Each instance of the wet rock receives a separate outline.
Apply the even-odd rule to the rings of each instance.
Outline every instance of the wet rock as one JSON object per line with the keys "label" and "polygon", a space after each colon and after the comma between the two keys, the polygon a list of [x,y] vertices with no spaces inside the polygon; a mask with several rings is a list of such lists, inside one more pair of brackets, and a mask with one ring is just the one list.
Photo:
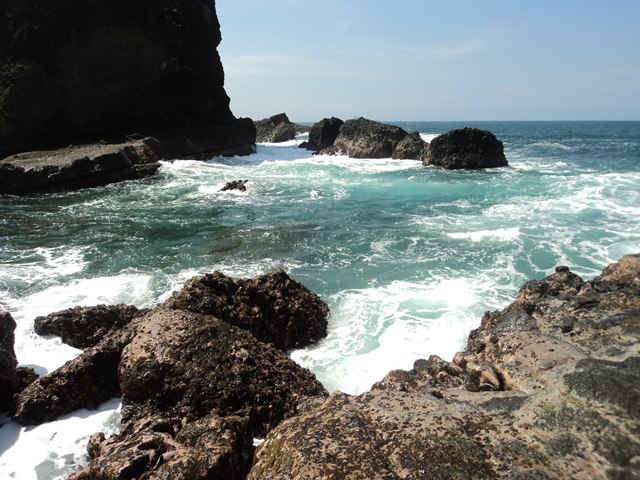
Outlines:
{"label": "wet rock", "polygon": [[256,460],[248,478],[253,480],[271,478],[287,479],[336,478],[481,478],[530,479],[572,478],[633,478],[638,470],[640,418],[640,378],[640,286],[635,283],[640,271],[636,256],[629,256],[606,268],[601,276],[587,282],[563,267],[545,279],[527,283],[520,291],[515,302],[501,311],[485,313],[479,328],[471,332],[466,349],[449,362],[434,356],[415,362],[413,370],[391,372],[369,392],[356,397],[336,394],[316,409],[287,420],[271,431],[256,453]]}
{"label": "wet rock", "polygon": [[256,129],[256,141],[260,142],[279,143],[294,140],[297,133],[306,132],[308,128],[291,122],[285,113],[281,113],[265,119],[254,122]]}
{"label": "wet rock", "polygon": [[12,416],[23,425],[37,425],[82,408],[94,409],[109,399],[120,395],[120,390],[117,373],[122,350],[131,338],[131,332],[125,327],[104,339],[94,347],[88,348],[77,357],[53,372],[37,379],[16,396],[16,408]]}
{"label": "wet rock", "polygon": [[0,311],[0,411],[5,411],[9,410],[12,404],[13,395],[20,389],[20,381],[16,373],[16,368],[18,363],[14,348],[14,343],[15,339],[14,334],[16,324],[11,315],[7,312]]}
{"label": "wet rock", "polygon": [[224,187],[219,190],[221,191],[237,190],[243,192],[247,190],[246,184],[249,180],[234,180],[236,181],[231,181],[226,183]]}
{"label": "wet rock", "polygon": [[105,439],[104,434],[97,434],[91,437],[88,449],[91,458],[90,462],[79,471],[69,476],[70,480],[118,479],[127,478],[169,478],[175,480],[193,480],[217,478],[233,480],[244,479],[249,469],[253,455],[252,437],[247,426],[247,419],[243,417],[227,417],[223,418],[212,415],[186,425],[178,419],[167,419],[159,417],[147,417],[126,425],[118,435]]}
{"label": "wet rock", "polygon": [[214,413],[221,416],[236,415],[249,416],[251,429],[262,436],[282,420],[295,414],[298,404],[312,397],[323,396],[327,393],[312,373],[299,366],[274,347],[258,341],[250,334],[212,316],[177,310],[159,309],[137,321],[136,334],[123,351],[119,366],[119,377],[123,398],[123,416],[128,420],[156,414],[193,421]]}
{"label": "wet rock", "polygon": [[502,167],[508,165],[503,149],[503,144],[490,132],[473,128],[463,128],[454,130],[439,136],[432,140],[425,152],[423,160],[423,165],[431,165],[448,169],[476,169]]}
{"label": "wet rock", "polygon": [[102,305],[87,307],[77,307],[50,314],[46,316],[38,317],[34,320],[34,328],[36,333],[40,335],[56,335],[61,337],[62,341],[73,347],[81,349],[95,346],[107,336],[131,322],[137,316],[146,314],[148,309],[140,310],[133,306],[119,304],[121,305]]}
{"label": "wet rock", "polygon": [[250,279],[235,279],[218,272],[195,278],[186,283],[181,291],[175,293],[163,304],[164,308],[187,310],[192,312],[213,315],[231,324],[249,331],[259,340],[273,344],[283,350],[302,348],[326,336],[327,326],[328,306],[315,294],[299,283],[292,279],[280,268],[270,273]]}
{"label": "wet rock", "polygon": [[373,159],[382,158],[391,158],[396,147],[409,134],[399,127],[384,124],[370,120],[361,117],[361,118],[353,120],[347,120],[340,128],[340,132],[332,146],[321,151],[320,154],[346,155],[351,158],[369,158]]}
{"label": "wet rock", "polygon": [[305,148],[312,151],[318,152],[326,148],[333,146],[335,140],[339,134],[340,128],[344,123],[341,119],[334,117],[329,118],[325,118],[319,122],[315,123],[311,128],[309,134],[309,140],[301,144],[299,148]]}
{"label": "wet rock", "polygon": [[407,135],[396,147],[393,152],[392,158],[399,159],[422,160],[423,153],[427,144],[422,139],[417,131]]}

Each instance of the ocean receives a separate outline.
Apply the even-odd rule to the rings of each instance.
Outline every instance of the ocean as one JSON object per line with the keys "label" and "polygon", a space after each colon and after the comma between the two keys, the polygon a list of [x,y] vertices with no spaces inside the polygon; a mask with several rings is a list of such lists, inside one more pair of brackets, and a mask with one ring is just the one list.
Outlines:
{"label": "ocean", "polygon": [[[194,161],[164,162],[157,177],[82,191],[25,198],[0,196],[0,308],[10,311],[17,321],[16,350],[19,361],[45,375],[80,353],[55,338],[41,338],[33,332],[34,317],[77,305],[126,303],[146,308],[158,304],[191,277],[216,270],[237,277],[254,276],[280,267],[322,297],[331,307],[328,338],[311,347],[290,353],[292,358],[315,373],[328,389],[357,394],[367,390],[391,369],[410,369],[414,360],[436,354],[448,360],[464,346],[469,331],[478,326],[483,312],[506,307],[524,282],[551,274],[556,265],[566,265],[587,279],[624,254],[640,252],[640,122],[388,122],[419,133],[427,141],[451,129],[470,126],[491,130],[504,144],[510,167],[483,171],[447,171],[424,167],[417,161],[316,156],[296,147],[305,137],[283,144],[260,144],[253,156]],[[0,478],[33,479],[62,478],[84,461],[87,438],[96,431],[116,432],[118,428],[119,402],[116,398],[95,411],[80,411],[48,424],[24,429],[5,418],[0,420]],[[218,191],[228,180],[249,180],[247,193]]]}

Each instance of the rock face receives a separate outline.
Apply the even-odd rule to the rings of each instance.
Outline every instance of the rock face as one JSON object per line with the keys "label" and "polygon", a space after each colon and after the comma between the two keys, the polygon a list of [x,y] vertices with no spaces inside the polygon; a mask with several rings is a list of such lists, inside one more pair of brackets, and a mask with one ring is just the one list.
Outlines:
{"label": "rock face", "polygon": [[392,158],[394,159],[421,160],[424,153],[425,148],[427,145],[418,132],[414,132],[407,135],[396,147],[393,152]]}
{"label": "rock face", "polygon": [[218,272],[194,278],[185,284],[182,290],[173,294],[163,305],[165,308],[185,310],[197,313],[213,315],[231,324],[251,332],[255,337],[264,342],[271,343],[283,350],[305,347],[326,336],[328,307],[318,296],[299,283],[292,279],[280,268],[270,273],[251,279],[235,279]]}
{"label": "rock face", "polygon": [[544,479],[567,478],[607,480],[638,477],[640,452],[640,341],[640,255],[632,255],[605,269],[601,276],[586,283],[566,267],[559,267],[554,275],[524,285],[515,302],[502,311],[484,314],[481,326],[470,334],[466,350],[447,362],[437,357],[416,361],[411,371],[392,371],[369,392],[357,397],[336,393],[319,407],[284,422],[271,432],[258,450],[249,479],[374,478],[465,478]]}
{"label": "rock face", "polygon": [[[396,149],[408,136],[407,132],[399,127],[372,121],[361,117],[354,120],[347,120],[340,128],[340,132],[333,145],[320,151],[321,154],[338,155],[346,155],[352,158],[392,158]],[[407,148],[402,148],[400,152],[407,152]]]}
{"label": "rock face", "polygon": [[[153,146],[153,163],[159,158],[180,158],[206,155],[250,153],[255,145],[255,130],[250,119],[234,119],[229,107],[229,99],[224,90],[224,72],[216,49],[221,38],[214,0],[194,0],[186,2],[144,0],[133,2],[122,0],[62,0],[54,2],[35,0],[28,4],[19,0],[5,0],[0,21],[0,158],[21,152],[65,147],[70,144],[90,144],[105,138],[110,144],[122,144],[126,135],[135,132],[154,137],[161,143],[165,157]],[[83,154],[82,167],[96,170],[95,176],[111,177],[110,182],[138,177],[120,163],[145,164],[149,162],[136,160],[125,144],[96,163],[88,153]],[[67,188],[80,188],[93,185],[78,181],[73,175]],[[43,154],[38,157],[41,166],[50,155]],[[27,164],[13,162],[17,167],[29,171]],[[50,165],[55,169],[61,161],[57,160]],[[149,168],[134,168],[138,173]]]}
{"label": "rock face", "polygon": [[319,122],[315,123],[311,128],[309,132],[309,141],[301,143],[300,148],[305,148],[313,151],[318,152],[333,145],[340,131],[340,127],[345,123],[341,119],[334,117],[329,118],[325,118]]}
{"label": "rock face", "polygon": [[12,397],[19,389],[20,382],[16,374],[16,368],[18,363],[14,349],[14,344],[15,340],[14,333],[17,324],[9,313],[0,311],[0,411],[5,411],[9,410],[12,402]]}
{"label": "rock face", "polygon": [[503,144],[490,132],[473,128],[464,128],[451,131],[437,137],[431,141],[424,155],[423,164],[436,166],[448,169],[476,169],[502,167],[508,165],[503,149]]}
{"label": "rock face", "polygon": [[81,349],[95,346],[108,335],[128,324],[131,320],[140,315],[144,315],[149,310],[140,310],[133,306],[123,305],[100,305],[91,307],[75,307],[42,317],[37,317],[34,322],[35,332],[40,335],[56,335],[61,337],[63,342],[73,347]]}
{"label": "rock face", "polygon": [[256,129],[256,141],[260,142],[279,143],[294,140],[297,133],[308,131],[308,127],[292,123],[284,112],[265,119],[254,122]]}
{"label": "rock face", "polygon": [[123,351],[119,367],[119,376],[123,399],[123,415],[125,419],[135,419],[156,414],[193,421],[214,413],[221,416],[236,415],[248,415],[250,429],[258,435],[263,435],[283,419],[295,414],[299,405],[315,397],[322,397],[327,393],[311,373],[299,366],[274,347],[259,342],[252,335],[214,317],[176,310],[159,309],[145,317],[140,323],[132,340]]}

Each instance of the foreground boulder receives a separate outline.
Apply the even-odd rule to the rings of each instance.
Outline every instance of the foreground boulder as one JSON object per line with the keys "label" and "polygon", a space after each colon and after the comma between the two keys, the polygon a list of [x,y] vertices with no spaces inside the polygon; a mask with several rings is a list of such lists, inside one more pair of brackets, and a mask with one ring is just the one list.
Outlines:
{"label": "foreground boulder", "polygon": [[424,152],[423,165],[431,165],[448,169],[477,169],[502,167],[508,165],[504,152],[503,144],[490,132],[474,128],[463,128],[454,130],[439,136],[432,140]]}
{"label": "foreground boulder", "polygon": [[253,441],[245,417],[220,417],[212,415],[186,425],[178,419],[167,419],[160,417],[149,417],[127,424],[120,434],[106,439],[104,434],[94,434],[90,440],[88,450],[91,461],[79,471],[69,476],[70,480],[84,480],[138,478],[159,478],[193,480],[202,480],[215,478],[234,480],[244,479],[250,467],[253,456]]}
{"label": "foreground boulder", "polygon": [[285,113],[281,113],[265,119],[254,122],[256,129],[256,142],[279,143],[294,140],[297,134],[308,131],[308,127],[302,126],[291,122]]}
{"label": "foreground boulder", "polygon": [[249,479],[383,478],[537,479],[576,478],[608,480],[638,477],[640,442],[636,434],[640,429],[640,255],[631,255],[605,269],[602,275],[586,283],[565,266],[546,279],[530,282],[522,288],[515,302],[501,312],[486,313],[479,328],[470,333],[467,349],[448,362],[436,357],[416,361],[412,370],[391,372],[369,392],[357,397],[336,393],[319,407],[282,423],[269,434],[258,450]]}
{"label": "foreground boulder", "polygon": [[332,147],[331,147],[320,152],[323,154],[345,155],[351,158],[391,158],[394,150],[399,143],[407,136],[407,132],[399,127],[385,124],[366,119],[362,117],[354,120],[347,120],[340,128],[340,132],[335,141]]}
{"label": "foreground boulder", "polygon": [[31,368],[17,367],[18,362],[14,348],[16,322],[8,312],[0,311],[0,412],[8,411],[13,408],[14,403],[13,399],[14,395],[18,393],[37,378],[36,374]]}
{"label": "foreground boulder", "polygon": [[340,132],[340,127],[345,123],[341,119],[334,117],[329,118],[325,118],[319,122],[315,123],[311,128],[309,132],[309,141],[304,142],[298,147],[317,152],[332,146]]}
{"label": "foreground boulder", "polygon": [[[145,0],[134,2],[123,0],[62,0],[58,1],[36,0],[26,3],[20,0],[5,0],[0,18],[0,159],[22,152],[41,152],[66,147],[70,144],[94,144],[105,139],[109,145],[124,144],[126,136],[135,132],[158,140],[167,156],[162,158],[160,150],[152,147],[155,157],[168,159],[252,152],[255,146],[255,128],[249,119],[235,119],[229,108],[229,99],[224,89],[224,73],[217,50],[221,37],[214,0],[199,0],[177,3],[171,0]],[[70,151],[66,160],[56,159],[48,163],[49,153],[28,154],[37,160],[36,170],[55,170],[79,161],[84,174],[93,169],[92,181],[81,180],[67,168],[49,184],[33,180],[25,192],[0,188],[0,193],[27,193],[99,185],[151,173],[150,167],[141,168],[122,165],[128,161],[135,166],[150,163],[133,158],[126,144],[107,155],[100,153],[100,161],[93,161],[93,153],[87,152],[76,158]],[[25,163],[14,157],[10,162],[19,172],[4,165],[0,176],[21,176],[20,168],[29,176],[34,162]],[[71,175],[66,185],[60,182],[65,175]]]}
{"label": "foreground boulder", "polygon": [[60,336],[63,342],[73,347],[81,349],[95,346],[108,335],[120,329],[129,323],[136,317],[148,313],[146,309],[140,310],[133,306],[122,305],[101,305],[89,307],[75,307],[41,317],[37,317],[34,321],[34,331],[40,335],[55,335]]}
{"label": "foreground boulder", "polygon": [[292,279],[280,268],[267,274],[250,279],[235,279],[218,272],[191,279],[179,292],[175,292],[163,305],[165,308],[187,310],[192,312],[213,315],[231,324],[251,332],[255,337],[264,342],[271,343],[284,351],[296,348],[302,348],[316,342],[327,335],[327,316],[330,309],[318,296],[299,283]]}

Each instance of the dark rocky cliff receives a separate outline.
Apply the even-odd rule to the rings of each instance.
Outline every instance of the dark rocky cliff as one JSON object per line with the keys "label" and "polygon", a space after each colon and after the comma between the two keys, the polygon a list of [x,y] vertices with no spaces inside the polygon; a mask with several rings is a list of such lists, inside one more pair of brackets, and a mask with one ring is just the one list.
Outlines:
{"label": "dark rocky cliff", "polygon": [[[224,89],[224,72],[217,48],[222,36],[213,0],[5,0],[0,2],[0,157],[27,150],[46,149],[113,138],[122,140],[126,134],[136,133],[157,137],[174,157],[206,154],[218,150],[228,153],[255,142],[255,131],[250,121],[235,118],[229,108],[229,99]],[[201,137],[195,148],[175,143],[174,138],[182,136],[176,129]]]}

